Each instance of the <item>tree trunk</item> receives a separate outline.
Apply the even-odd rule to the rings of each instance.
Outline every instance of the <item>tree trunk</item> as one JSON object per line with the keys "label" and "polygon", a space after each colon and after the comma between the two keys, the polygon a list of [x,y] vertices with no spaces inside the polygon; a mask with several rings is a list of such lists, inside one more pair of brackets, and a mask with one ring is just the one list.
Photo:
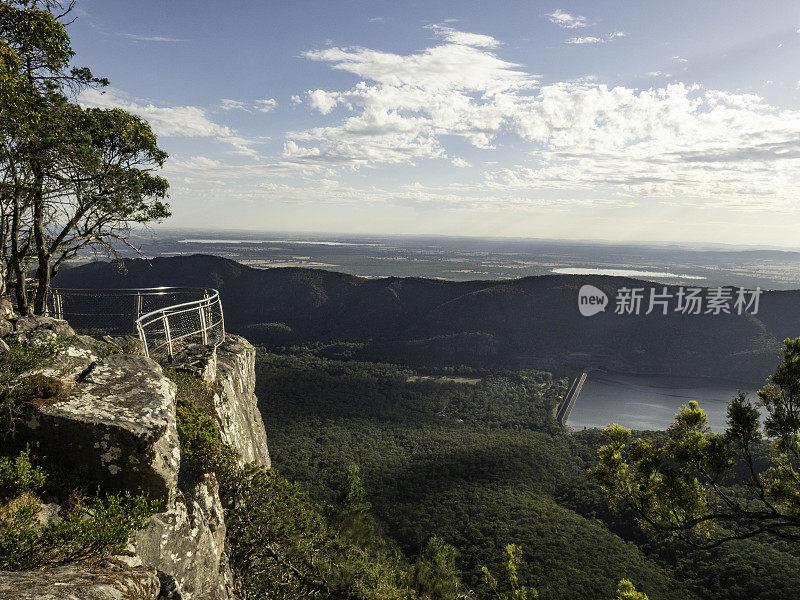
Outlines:
{"label": "tree trunk", "polygon": [[38,264],[36,273],[37,285],[34,303],[34,315],[44,315],[47,310],[47,295],[49,291],[50,283],[50,262],[51,256],[44,231],[44,208],[41,196],[41,190],[37,188],[34,203],[34,209],[33,213],[34,221],[34,239],[36,246],[37,258]]}
{"label": "tree trunk", "polygon": [[26,281],[26,273],[23,267],[24,260],[19,247],[19,240],[21,213],[19,193],[14,195],[12,220],[10,236],[11,240],[11,250],[10,265],[15,277],[15,287],[17,306],[18,311],[20,315],[27,315],[28,311],[28,303]]}

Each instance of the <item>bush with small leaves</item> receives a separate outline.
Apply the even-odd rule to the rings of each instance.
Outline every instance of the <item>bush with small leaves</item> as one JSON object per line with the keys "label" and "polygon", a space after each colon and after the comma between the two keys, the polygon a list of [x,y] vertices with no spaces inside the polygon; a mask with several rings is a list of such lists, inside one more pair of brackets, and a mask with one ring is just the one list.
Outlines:
{"label": "bush with small leaves", "polygon": [[[502,584],[493,576],[487,567],[481,567],[483,583],[487,597],[499,600],[523,600],[538,597],[538,592],[534,589],[519,584],[518,567],[522,560],[522,548],[514,544],[508,544],[505,548],[503,558],[503,566],[507,580]],[[505,591],[500,590],[505,587]]]}
{"label": "bush with small leaves", "polygon": [[62,510],[58,516],[42,522],[39,515],[42,506],[35,492],[45,484],[46,474],[39,468],[31,465],[29,449],[15,457],[0,459],[0,570],[30,570],[61,565],[72,562],[94,559],[118,553],[124,549],[133,533],[146,525],[151,516],[159,506],[142,495],[121,494],[115,495],[96,495],[90,498],[77,498],[69,509]]}
{"label": "bush with small leaves", "polygon": [[43,487],[46,481],[47,475],[41,468],[33,465],[30,459],[30,448],[26,447],[17,457],[6,457],[0,458],[0,503],[5,503],[27,493],[34,493]]}
{"label": "bush with small leaves", "polygon": [[648,600],[648,597],[644,594],[637,591],[632,583],[626,579],[622,579],[619,583],[617,594],[614,600]]}

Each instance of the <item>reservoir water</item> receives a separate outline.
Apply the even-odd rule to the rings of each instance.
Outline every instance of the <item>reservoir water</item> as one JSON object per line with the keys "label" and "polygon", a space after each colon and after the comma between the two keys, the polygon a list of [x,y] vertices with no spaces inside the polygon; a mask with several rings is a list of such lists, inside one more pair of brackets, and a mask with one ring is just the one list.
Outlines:
{"label": "reservoir water", "polygon": [[754,390],[762,386],[754,385],[737,387],[736,383],[723,380],[666,376],[642,376],[592,371],[589,375],[567,421],[568,426],[575,429],[592,428],[603,428],[614,422],[628,428],[644,430],[667,430],[680,406],[696,399],[708,416],[712,430],[719,432],[726,428],[726,404],[742,389],[751,398],[755,397]]}

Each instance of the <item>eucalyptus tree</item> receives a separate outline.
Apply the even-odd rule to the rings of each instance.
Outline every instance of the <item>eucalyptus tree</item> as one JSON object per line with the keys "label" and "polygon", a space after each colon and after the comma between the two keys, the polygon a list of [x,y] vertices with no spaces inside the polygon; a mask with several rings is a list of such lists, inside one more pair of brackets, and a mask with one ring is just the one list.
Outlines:
{"label": "eucalyptus tree", "polygon": [[[622,505],[634,511],[643,526],[658,535],[676,537],[699,547],[715,547],[729,540],[765,536],[800,542],[800,338],[784,341],[782,360],[764,388],[757,393],[757,400],[751,402],[742,392],[729,403],[727,411],[727,428],[724,433],[712,433],[704,412],[696,402],[691,402],[680,410],[667,432],[666,439],[634,438],[630,430],[614,425],[604,430],[608,443],[598,450],[599,462],[590,474],[600,485],[612,507]],[[760,408],[766,413],[762,426]]]}
{"label": "eucalyptus tree", "polygon": [[63,119],[67,124],[62,141],[66,142],[62,147],[56,163],[47,197],[43,199],[41,215],[34,214],[33,224],[37,267],[36,273],[37,287],[33,311],[39,315],[46,309],[46,293],[51,281],[65,261],[75,257],[84,248],[102,248],[113,252],[115,243],[127,244],[131,226],[165,218],[171,214],[164,201],[168,187],[167,181],[151,172],[161,167],[168,155],[157,147],[156,138],[148,124],[140,118],[118,109],[84,109],[70,104]]}
{"label": "eucalyptus tree", "polygon": [[131,225],[169,216],[169,207],[164,203],[168,182],[152,172],[162,167],[167,155],[158,148],[154,134],[144,120],[120,110],[83,109],[74,101],[78,92],[88,86],[104,87],[109,81],[94,76],[88,68],[69,65],[74,55],[66,29],[75,2],[64,3],[54,0],[13,0],[0,3],[0,35],[3,83],[13,94],[3,96],[0,120],[0,150],[2,226],[0,232],[5,258],[5,270],[14,283],[19,311],[24,314],[30,310],[26,280],[30,266],[35,264],[36,292],[32,310],[37,314],[44,314],[50,281],[62,264],[87,247],[114,249],[114,242],[127,243]]}

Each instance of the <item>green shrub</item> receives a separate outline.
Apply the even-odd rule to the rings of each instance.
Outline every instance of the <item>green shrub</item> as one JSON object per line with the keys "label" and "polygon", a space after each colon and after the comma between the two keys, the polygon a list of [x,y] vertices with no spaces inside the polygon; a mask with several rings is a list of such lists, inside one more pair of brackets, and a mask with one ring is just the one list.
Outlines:
{"label": "green shrub", "polygon": [[44,486],[47,476],[45,472],[39,467],[33,466],[30,460],[30,448],[26,447],[19,455],[13,458],[9,457],[0,458],[0,503],[5,503],[25,493],[34,493]]}
{"label": "green shrub", "polygon": [[122,354],[141,354],[141,348],[137,340],[126,338],[116,338],[113,342],[97,341],[94,345],[94,351],[100,359],[111,355]]}
{"label": "green shrub", "polygon": [[341,537],[351,543],[362,548],[368,548],[375,542],[375,522],[370,512],[371,506],[366,500],[366,493],[361,480],[358,465],[350,464],[341,485],[336,501],[336,505],[329,513],[328,519],[336,529]]}
{"label": "green shrub", "polygon": [[220,480],[229,477],[236,467],[236,454],[234,450],[222,441],[216,422],[199,408],[193,399],[186,397],[177,397],[177,426],[180,444],[182,464],[196,473],[211,472],[215,473]]}
{"label": "green shrub", "polygon": [[613,600],[648,600],[648,597],[644,594],[637,591],[632,583],[626,579],[622,579],[619,584],[616,598]]}
{"label": "green shrub", "polygon": [[11,342],[9,350],[0,356],[0,384],[7,387],[10,382],[25,371],[45,366],[51,362],[57,353],[63,346],[63,342],[60,340],[55,342],[31,345],[23,345]]}
{"label": "green shrub", "polygon": [[433,600],[455,600],[458,596],[460,584],[460,574],[456,566],[456,552],[453,547],[445,543],[439,538],[434,535],[429,541],[419,558],[409,572],[409,584],[421,597]]}
{"label": "green shrub", "polygon": [[44,485],[47,474],[31,464],[29,450],[27,449],[16,457],[0,459],[0,554],[0,570],[30,570],[61,565],[71,562],[93,559],[121,552],[127,544],[133,532],[144,527],[158,506],[143,495],[122,494],[77,498],[69,509],[43,523],[39,519],[41,504],[34,492]]}
{"label": "green shrub", "polygon": [[406,574],[400,557],[382,551],[370,552],[349,543],[328,526],[321,513],[298,484],[288,481],[275,472],[249,467],[238,471],[236,477],[221,487],[227,499],[226,522],[231,564],[242,580],[246,600],[270,598],[338,598],[350,597],[374,600],[413,598],[415,594],[405,584]]}
{"label": "green shrub", "polygon": [[213,405],[213,389],[196,375],[168,369],[164,373],[177,385],[176,418],[181,454],[182,466],[197,474],[207,472],[214,473],[220,482],[232,477],[237,467],[237,455],[234,449],[223,442],[216,421],[208,415]]}

